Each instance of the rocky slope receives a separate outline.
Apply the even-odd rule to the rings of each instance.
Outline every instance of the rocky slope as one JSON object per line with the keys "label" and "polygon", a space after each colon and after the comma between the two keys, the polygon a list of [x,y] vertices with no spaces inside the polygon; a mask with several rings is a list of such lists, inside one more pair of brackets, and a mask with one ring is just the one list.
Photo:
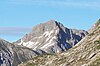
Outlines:
{"label": "rocky slope", "polygon": [[59,53],[50,55],[46,54],[37,56],[33,58],[33,59],[29,61],[19,65],[20,66],[100,66],[100,20],[98,20],[98,21],[91,30],[90,30],[88,35],[84,38],[75,46],[67,51],[68,52]]}
{"label": "rocky slope", "polygon": [[41,24],[40,24],[34,27],[33,26],[32,32],[31,32],[28,34],[27,34],[21,39],[14,43],[17,45],[20,45],[28,47],[34,49],[32,50],[36,50],[36,51],[40,49],[41,50],[46,52],[47,53],[56,53],[68,50],[70,48],[80,41],[80,40],[88,34],[87,31],[82,30],[70,29],[69,29],[65,27],[60,23],[56,21],[52,20],[49,21],[45,23]]}
{"label": "rocky slope", "polygon": [[[16,66],[21,63],[27,61],[27,60],[31,60],[34,56],[38,55],[38,54],[41,54],[42,52],[41,50],[38,50],[39,52],[37,52],[25,47],[22,47],[22,46],[15,46],[14,44],[12,44],[2,39],[0,39],[0,66]],[[40,53],[39,53],[40,52]]]}

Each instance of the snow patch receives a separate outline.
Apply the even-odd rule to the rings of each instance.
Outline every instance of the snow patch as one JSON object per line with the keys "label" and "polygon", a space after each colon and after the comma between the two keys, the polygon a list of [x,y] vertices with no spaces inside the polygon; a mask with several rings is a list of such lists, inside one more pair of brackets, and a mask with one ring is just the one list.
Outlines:
{"label": "snow patch", "polygon": [[21,39],[21,42],[17,45],[22,45],[23,41]]}
{"label": "snow patch", "polygon": [[54,33],[54,30],[50,31],[43,32],[45,33],[42,35],[46,37],[49,36],[53,33]]}
{"label": "snow patch", "polygon": [[49,36],[49,32],[47,31],[42,35],[46,37]]}
{"label": "snow patch", "polygon": [[[47,42],[49,43],[47,43],[41,47],[42,49],[45,48],[49,47],[55,44],[53,41],[55,39],[57,39],[57,37],[53,35],[52,34],[58,31],[56,30],[57,31],[51,30],[53,31],[48,31],[44,32],[41,36],[32,38],[32,39],[36,39],[39,40],[43,38],[44,36],[46,38],[45,42]],[[21,42],[17,45],[21,45],[26,46],[26,47],[35,49],[39,47],[41,43],[42,42],[38,43],[40,42],[31,42],[33,41],[24,42],[22,39]],[[48,41],[49,41],[50,42],[48,42]]]}
{"label": "snow patch", "polygon": [[52,41],[58,37],[55,36],[53,37],[52,37],[50,41],[48,41],[50,42],[46,44],[42,47],[41,48],[41,49],[50,47],[51,46],[55,44],[55,43]]}
{"label": "snow patch", "polygon": [[30,42],[25,42],[21,40],[21,42],[17,45],[21,45],[31,48],[39,43],[40,42],[34,42],[28,41]]}
{"label": "snow patch", "polygon": [[51,38],[51,36],[49,36],[46,40],[46,42],[50,40]]}
{"label": "snow patch", "polygon": [[42,47],[40,48],[43,49],[45,48],[45,49],[55,44],[56,43],[50,43],[52,42],[46,44]]}

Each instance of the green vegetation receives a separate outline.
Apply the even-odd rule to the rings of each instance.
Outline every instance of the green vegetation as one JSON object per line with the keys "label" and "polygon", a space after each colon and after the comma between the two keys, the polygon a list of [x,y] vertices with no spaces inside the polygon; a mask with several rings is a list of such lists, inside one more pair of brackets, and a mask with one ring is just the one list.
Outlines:
{"label": "green vegetation", "polygon": [[100,40],[97,40],[93,43],[97,44],[96,49],[98,49],[99,51],[100,47]]}
{"label": "green vegetation", "polygon": [[57,58],[54,60],[52,61],[57,65],[62,64],[66,62],[66,57],[60,57],[62,58]]}
{"label": "green vegetation", "polygon": [[93,33],[88,34],[89,36],[93,36],[94,35],[94,31]]}
{"label": "green vegetation", "polygon": [[98,34],[98,29],[99,31],[100,27],[98,27],[91,33],[87,35],[92,36],[96,34],[97,32]]}
{"label": "green vegetation", "polygon": [[49,55],[53,55],[55,54],[50,54],[44,53],[46,54],[42,54],[37,56],[33,58],[33,60],[37,59],[41,57],[45,58]]}
{"label": "green vegetation", "polygon": [[95,48],[100,49],[100,45],[99,45]]}
{"label": "green vegetation", "polygon": [[27,65],[25,66],[36,66],[32,63],[27,63]]}
{"label": "green vegetation", "polygon": [[[42,54],[44,55],[39,55],[35,57],[32,59],[34,61],[29,63],[29,62],[25,65],[28,66],[32,66],[45,65],[48,61],[49,63],[48,58],[50,61],[50,57],[51,57],[56,58],[51,62],[55,63],[56,66],[60,66],[58,65],[66,62],[66,57],[57,58],[59,57],[55,54]],[[54,56],[55,57],[53,57],[53,56]]]}
{"label": "green vegetation", "polygon": [[97,40],[93,43],[100,44],[100,40]]}
{"label": "green vegetation", "polygon": [[47,60],[47,57],[55,54],[46,54],[48,53],[40,55],[39,55],[35,57],[31,60],[35,61],[31,63],[28,62],[26,65],[27,66],[37,66],[39,64],[44,65],[46,60]]}
{"label": "green vegetation", "polygon": [[88,66],[100,66],[100,58],[97,59]]}

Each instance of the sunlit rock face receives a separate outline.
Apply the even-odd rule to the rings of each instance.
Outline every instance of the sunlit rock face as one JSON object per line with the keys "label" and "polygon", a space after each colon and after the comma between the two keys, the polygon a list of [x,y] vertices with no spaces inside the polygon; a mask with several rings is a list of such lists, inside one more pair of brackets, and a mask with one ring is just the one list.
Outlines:
{"label": "sunlit rock face", "polygon": [[52,55],[45,54],[41,56],[37,56],[31,60],[26,63],[26,62],[22,64],[19,64],[19,66],[28,66],[30,63],[30,65],[34,65],[35,64],[37,66],[100,66],[100,18],[95,25],[94,23],[94,27],[90,28],[92,29],[90,30],[88,35],[86,36],[80,41],[72,48],[66,52],[51,54]]}
{"label": "sunlit rock face", "polygon": [[82,30],[70,29],[63,26],[64,25],[54,20],[50,20],[50,21],[40,24],[34,27],[33,27],[32,31],[28,34],[27,34],[21,39],[16,42],[15,43],[15,44],[25,46],[29,48],[32,48],[34,50],[39,50],[39,49],[44,51],[48,53],[55,53],[65,51],[72,47],[77,43],[84,37],[88,34],[88,32],[84,30]]}

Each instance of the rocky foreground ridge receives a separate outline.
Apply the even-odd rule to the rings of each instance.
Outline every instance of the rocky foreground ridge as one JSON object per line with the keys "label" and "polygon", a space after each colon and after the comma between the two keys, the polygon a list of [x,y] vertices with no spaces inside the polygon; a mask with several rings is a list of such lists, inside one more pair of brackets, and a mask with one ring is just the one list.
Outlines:
{"label": "rocky foreground ridge", "polygon": [[99,66],[100,64],[100,18],[97,23],[89,30],[89,35],[88,32],[83,30],[69,29],[65,27],[60,23],[59,23],[56,21],[52,20],[42,24],[38,25],[34,27],[33,28],[32,32],[31,32],[16,42],[12,43],[10,43],[2,39],[0,39],[0,66]]}
{"label": "rocky foreground ridge", "polygon": [[62,53],[50,54],[52,55],[48,54],[50,55],[47,54],[41,55],[35,57],[31,60],[22,64],[18,65],[21,66],[100,66],[100,18],[97,22],[92,28],[89,32],[89,34],[84,38],[75,46],[67,51]]}

